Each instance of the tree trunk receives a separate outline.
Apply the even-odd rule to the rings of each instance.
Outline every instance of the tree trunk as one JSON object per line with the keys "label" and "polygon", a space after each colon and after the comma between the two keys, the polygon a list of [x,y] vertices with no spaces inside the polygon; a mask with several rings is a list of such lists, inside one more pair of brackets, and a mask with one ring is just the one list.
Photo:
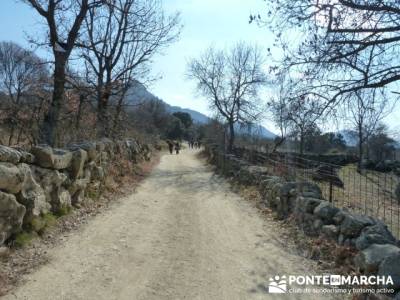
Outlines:
{"label": "tree trunk", "polygon": [[304,153],[304,135],[305,135],[303,130],[301,130],[300,135],[300,155],[303,155]]}
{"label": "tree trunk", "polygon": [[228,147],[228,152],[231,153],[233,152],[235,137],[234,127],[234,123],[231,121],[229,121],[229,130]]}
{"label": "tree trunk", "polygon": [[108,109],[108,103],[110,95],[110,93],[107,86],[106,86],[99,96],[98,98],[98,102],[97,123],[97,130],[98,130],[97,134],[98,138],[109,137],[109,126],[108,113],[107,115]]}
{"label": "tree trunk", "polygon": [[44,120],[40,127],[40,142],[52,146],[56,146],[56,140],[57,128],[60,114],[63,103],[66,76],[65,72],[66,62],[66,58],[61,54],[56,54],[55,57],[54,84],[52,98],[48,111],[45,115]]}
{"label": "tree trunk", "polygon": [[360,125],[358,129],[358,134],[359,142],[358,153],[359,157],[358,166],[358,171],[361,172],[362,163],[363,157],[363,143],[364,143],[363,139],[364,139],[362,131],[362,126]]}

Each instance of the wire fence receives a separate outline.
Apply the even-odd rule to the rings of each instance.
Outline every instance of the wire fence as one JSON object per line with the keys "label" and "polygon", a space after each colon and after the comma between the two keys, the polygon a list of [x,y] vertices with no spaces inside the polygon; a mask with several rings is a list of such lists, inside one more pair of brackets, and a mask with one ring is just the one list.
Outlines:
{"label": "wire fence", "polygon": [[286,153],[268,154],[252,151],[236,150],[243,153],[236,153],[254,163],[267,167],[270,173],[277,176],[284,177],[288,180],[299,180],[313,182],[317,184],[321,189],[324,198],[333,203],[336,207],[346,208],[352,211],[377,218],[384,222],[396,237],[400,239],[400,200],[396,194],[396,189],[400,189],[400,177],[393,172],[380,172],[372,170],[358,169],[357,164],[353,163],[343,165],[339,165],[306,159],[292,153]]}

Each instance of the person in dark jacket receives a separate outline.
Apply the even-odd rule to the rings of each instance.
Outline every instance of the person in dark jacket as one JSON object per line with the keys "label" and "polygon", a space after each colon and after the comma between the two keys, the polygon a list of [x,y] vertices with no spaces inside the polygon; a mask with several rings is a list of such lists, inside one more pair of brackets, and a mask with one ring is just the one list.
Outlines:
{"label": "person in dark jacket", "polygon": [[174,145],[172,141],[168,140],[167,141],[167,142],[170,154],[173,154]]}
{"label": "person in dark jacket", "polygon": [[178,155],[180,150],[180,146],[179,142],[175,142],[175,150],[177,155]]}

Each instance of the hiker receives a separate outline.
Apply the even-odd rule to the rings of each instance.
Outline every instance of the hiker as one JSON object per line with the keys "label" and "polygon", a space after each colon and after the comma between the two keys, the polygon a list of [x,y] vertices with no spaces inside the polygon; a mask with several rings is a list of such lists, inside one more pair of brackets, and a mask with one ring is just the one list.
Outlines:
{"label": "hiker", "polygon": [[180,146],[179,142],[176,142],[175,145],[175,149],[177,156],[179,154]]}
{"label": "hiker", "polygon": [[167,142],[170,154],[172,155],[173,154],[173,150],[174,146],[173,142],[172,142],[169,140],[167,140]]}

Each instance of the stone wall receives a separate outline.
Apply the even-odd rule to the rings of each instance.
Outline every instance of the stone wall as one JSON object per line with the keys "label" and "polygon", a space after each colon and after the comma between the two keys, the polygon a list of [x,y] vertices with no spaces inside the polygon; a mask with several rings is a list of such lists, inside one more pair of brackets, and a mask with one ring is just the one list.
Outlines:
{"label": "stone wall", "polygon": [[382,221],[365,215],[354,214],[345,209],[340,209],[323,199],[320,188],[316,184],[305,182],[289,182],[282,178],[270,175],[267,168],[257,165],[252,165],[246,161],[232,155],[223,155],[216,146],[207,145],[206,151],[211,163],[217,166],[223,175],[233,179],[242,184],[257,186],[263,198],[264,203],[274,211],[279,218],[284,219],[290,216],[304,233],[311,236],[320,236],[334,241],[340,245],[351,247],[358,250],[354,260],[354,264],[362,274],[391,275],[395,286],[387,287],[396,289],[400,298],[400,244]]}
{"label": "stone wall", "polygon": [[68,211],[73,207],[79,208],[85,198],[85,193],[88,189],[97,190],[104,181],[113,162],[118,159],[124,159],[135,163],[150,159],[151,151],[149,145],[143,145],[134,139],[128,139],[121,141],[114,141],[106,139],[96,142],[88,142],[71,145],[65,149],[56,149],[46,146],[34,146],[28,151],[8,147],[0,145],[0,246],[10,238],[20,232],[24,228],[36,230],[41,230],[41,218],[49,213],[58,214]]}

